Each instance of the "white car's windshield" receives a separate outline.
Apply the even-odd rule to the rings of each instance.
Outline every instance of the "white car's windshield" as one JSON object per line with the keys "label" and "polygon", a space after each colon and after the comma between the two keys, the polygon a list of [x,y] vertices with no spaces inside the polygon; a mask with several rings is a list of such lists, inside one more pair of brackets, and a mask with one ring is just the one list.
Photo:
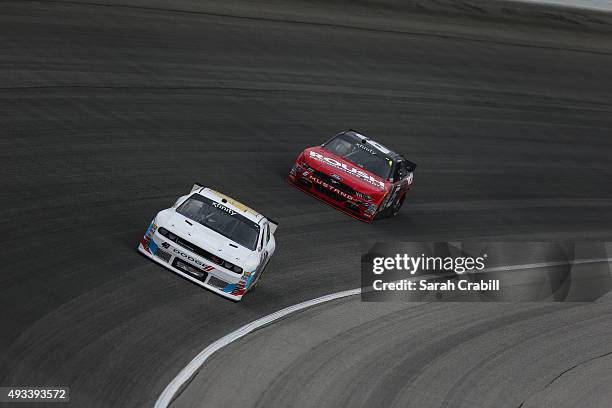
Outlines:
{"label": "white car's windshield", "polygon": [[194,194],[178,207],[176,211],[186,217],[218,233],[251,250],[255,250],[257,241],[259,234],[259,226],[254,222],[235,211],[223,205],[198,194]]}

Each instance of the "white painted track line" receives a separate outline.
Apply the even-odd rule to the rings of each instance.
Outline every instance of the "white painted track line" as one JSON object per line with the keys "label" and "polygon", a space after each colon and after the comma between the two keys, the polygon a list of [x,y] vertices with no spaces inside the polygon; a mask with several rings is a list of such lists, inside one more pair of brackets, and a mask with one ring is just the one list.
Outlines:
{"label": "white painted track line", "polygon": [[549,5],[554,5],[574,8],[578,10],[583,9],[587,9],[603,11],[610,12],[612,11],[612,1],[608,0],[517,0],[524,3],[540,4]]}
{"label": "white painted track line", "polygon": [[226,346],[234,341],[259,328],[293,313],[316,305],[345,297],[356,295],[361,293],[361,288],[349,290],[335,293],[310,300],[294,305],[285,308],[247,324],[215,341],[198,354],[168,385],[160,395],[155,404],[155,408],[167,408],[176,394],[180,389],[198,370],[210,356],[220,349]]}

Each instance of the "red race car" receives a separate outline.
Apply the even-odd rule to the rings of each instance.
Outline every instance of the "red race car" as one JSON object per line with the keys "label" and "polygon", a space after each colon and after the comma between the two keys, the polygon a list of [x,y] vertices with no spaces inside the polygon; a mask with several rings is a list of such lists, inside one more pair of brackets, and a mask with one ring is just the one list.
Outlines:
{"label": "red race car", "polygon": [[394,216],[398,213],[413,182],[413,175],[416,165],[369,138],[352,130],[348,130],[337,135],[322,145],[308,148],[299,155],[288,176],[288,181],[295,186],[334,207],[358,219],[368,222],[387,216]]}

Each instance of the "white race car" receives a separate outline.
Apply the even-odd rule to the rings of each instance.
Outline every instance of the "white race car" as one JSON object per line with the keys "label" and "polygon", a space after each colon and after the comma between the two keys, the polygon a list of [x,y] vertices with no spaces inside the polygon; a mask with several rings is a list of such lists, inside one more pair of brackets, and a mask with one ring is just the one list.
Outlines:
{"label": "white race car", "polygon": [[214,292],[236,301],[240,300],[246,292],[253,289],[260,279],[276,247],[274,233],[278,224],[244,205],[220,193],[195,183],[190,193],[179,198],[171,208],[160,211],[152,221],[138,247],[141,253],[182,276]]}

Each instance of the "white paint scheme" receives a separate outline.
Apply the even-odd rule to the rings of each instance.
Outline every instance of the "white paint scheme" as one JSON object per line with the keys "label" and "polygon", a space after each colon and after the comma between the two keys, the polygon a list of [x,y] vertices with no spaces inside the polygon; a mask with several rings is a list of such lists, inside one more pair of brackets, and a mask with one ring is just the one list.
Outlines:
{"label": "white paint scheme", "polygon": [[[195,184],[190,193],[179,198],[172,207],[159,212],[150,224],[155,226],[150,236],[149,246],[145,247],[141,241],[137,249],[149,258],[178,274],[216,293],[236,301],[242,299],[243,295],[233,295],[211,284],[211,277],[225,281],[226,285],[244,283],[247,291],[254,287],[274,252],[276,247],[274,234],[277,224],[251,209],[236,201],[218,192]],[[194,194],[199,194],[212,200],[217,203],[238,213],[259,225],[260,233],[256,250],[251,250],[212,230],[177,213],[176,208],[189,197]],[[160,226],[172,233],[211,254],[242,268],[243,273],[237,273],[199,255],[195,252],[170,240],[159,233]],[[177,258],[202,272],[208,273],[208,277],[203,281],[191,274],[175,268],[172,264]],[[156,255],[159,250],[171,255],[168,261]],[[267,228],[270,232],[268,239]],[[152,253],[150,246],[154,248]]]}

